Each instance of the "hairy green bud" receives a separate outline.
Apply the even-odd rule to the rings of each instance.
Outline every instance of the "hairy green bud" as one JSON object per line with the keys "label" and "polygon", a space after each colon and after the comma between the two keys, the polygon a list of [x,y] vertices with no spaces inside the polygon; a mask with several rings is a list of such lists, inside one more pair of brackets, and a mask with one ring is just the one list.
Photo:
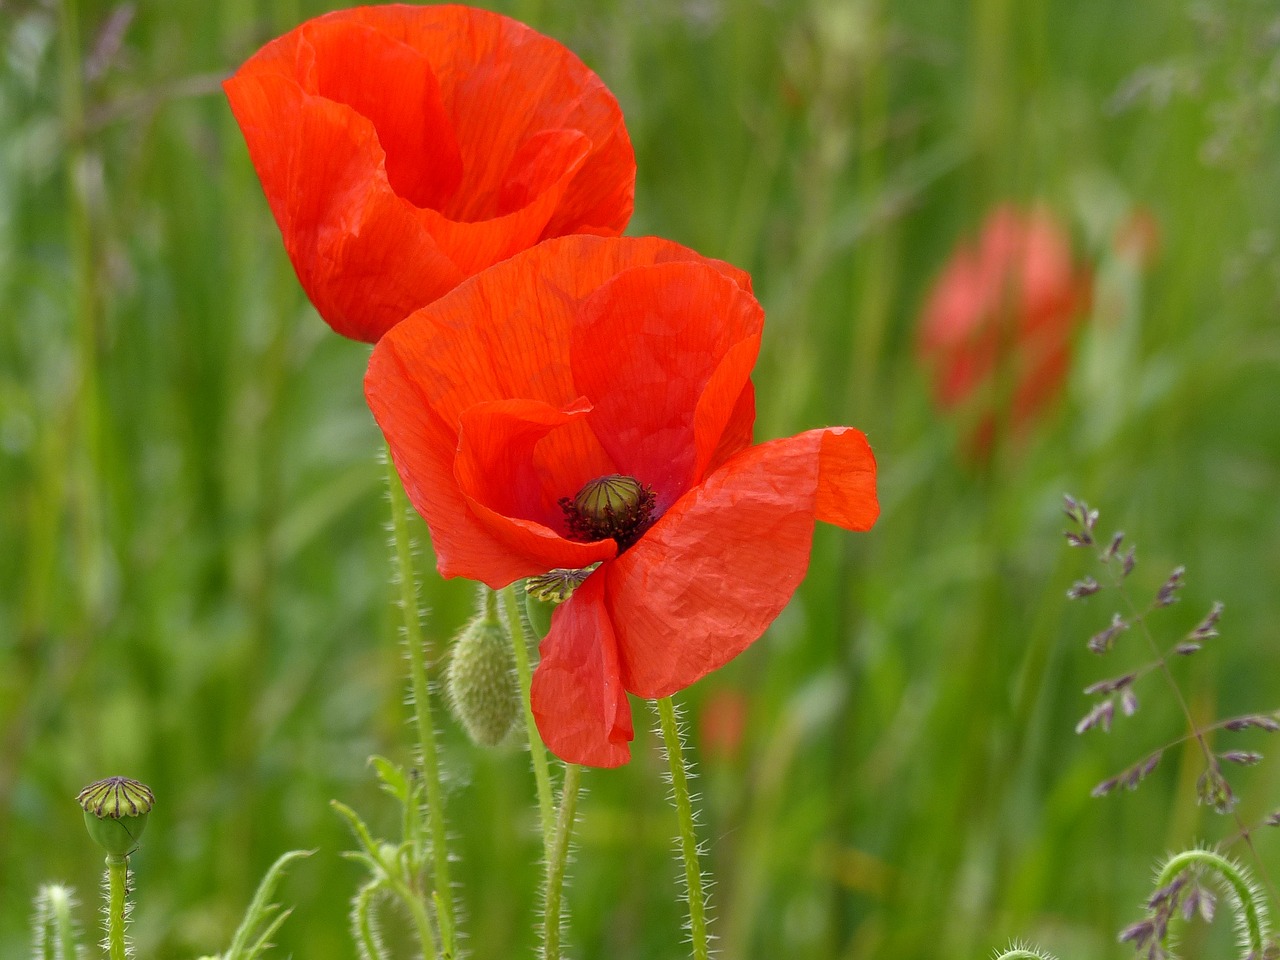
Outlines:
{"label": "hairy green bud", "polygon": [[514,672],[514,660],[511,639],[498,620],[482,614],[471,622],[455,640],[445,678],[447,698],[453,713],[473,741],[483,746],[494,746],[501,742],[515,723],[519,712],[520,700]]}

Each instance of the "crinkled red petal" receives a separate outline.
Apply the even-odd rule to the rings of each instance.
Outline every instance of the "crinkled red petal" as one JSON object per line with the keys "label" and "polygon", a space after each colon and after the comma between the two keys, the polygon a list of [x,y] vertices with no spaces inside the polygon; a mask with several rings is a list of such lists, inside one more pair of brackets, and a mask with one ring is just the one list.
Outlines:
{"label": "crinkled red petal", "polygon": [[629,704],[619,674],[618,655],[613,628],[604,601],[604,577],[598,574],[589,577],[568,600],[554,611],[550,630],[540,647],[541,658],[533,677],[530,703],[540,733],[548,748],[564,761],[599,767],[617,767],[630,759],[629,743],[634,737]]}
{"label": "crinkled red petal", "polygon": [[617,638],[623,681],[629,691],[645,698],[667,697],[731,660],[757,639],[786,605],[807,569],[815,518],[857,529],[868,529],[878,512],[874,486],[875,463],[863,434],[848,428],[829,428],[755,446],[733,458],[671,508],[637,544],[603,568],[607,575],[607,598]]}

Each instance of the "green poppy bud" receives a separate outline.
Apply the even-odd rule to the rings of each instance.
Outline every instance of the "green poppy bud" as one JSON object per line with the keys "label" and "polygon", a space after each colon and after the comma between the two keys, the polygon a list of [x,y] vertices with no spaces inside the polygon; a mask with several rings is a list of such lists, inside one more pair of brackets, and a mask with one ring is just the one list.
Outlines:
{"label": "green poppy bud", "polygon": [[111,777],[96,782],[84,788],[76,797],[84,812],[85,823],[90,836],[111,856],[121,858],[129,856],[137,847],[154,803],[154,795],[148,787],[137,781],[123,777]]}
{"label": "green poppy bud", "polygon": [[520,701],[514,670],[514,659],[511,639],[498,620],[482,614],[473,620],[455,640],[445,678],[447,698],[453,713],[473,741],[480,745],[495,746],[506,736],[518,717]]}

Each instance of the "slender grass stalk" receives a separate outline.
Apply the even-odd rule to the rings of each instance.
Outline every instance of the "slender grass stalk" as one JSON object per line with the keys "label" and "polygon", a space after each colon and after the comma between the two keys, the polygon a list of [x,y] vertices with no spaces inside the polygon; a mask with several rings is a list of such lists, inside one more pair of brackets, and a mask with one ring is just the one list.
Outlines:
{"label": "slender grass stalk", "polygon": [[107,887],[108,900],[106,914],[107,947],[109,960],[127,960],[129,955],[125,935],[125,928],[129,907],[127,899],[128,881],[128,861],[126,856],[108,855],[106,859],[107,870],[105,882]]}
{"label": "slender grass stalk", "polygon": [[528,649],[532,635],[521,599],[512,585],[503,589],[503,598],[509,631],[512,637],[529,747],[536,783],[544,852],[547,862],[551,863],[555,824],[549,766],[546,750],[538,731],[532,711],[530,696],[532,675]]}
{"label": "slender grass stalk", "polygon": [[685,867],[686,890],[689,909],[689,926],[693,957],[697,960],[706,960],[710,957],[706,896],[699,860],[699,847],[696,835],[694,813],[688,784],[689,776],[683,753],[683,746],[674,704],[670,696],[656,701],[659,723],[669,764],[673,797],[679,823],[680,855]]}
{"label": "slender grass stalk", "polygon": [[99,316],[100,312],[92,217],[85,179],[88,157],[86,149],[83,80],[83,60],[80,48],[79,10],[76,0],[61,0],[59,28],[60,111],[65,140],[64,175],[67,194],[68,243],[72,272],[71,285],[78,349],[78,385],[72,400],[82,458],[79,471],[73,471],[72,496],[80,502],[76,515],[80,569],[78,577],[88,616],[95,616],[101,584],[98,555],[101,526],[99,490],[102,438],[98,367]]}
{"label": "slender grass stalk", "polygon": [[581,780],[581,768],[578,764],[566,763],[559,808],[553,837],[546,864],[543,935],[543,960],[560,960],[561,950],[563,886],[568,857],[569,842],[573,831]]}
{"label": "slender grass stalk", "polygon": [[[455,923],[443,798],[436,737],[431,712],[425,648],[419,613],[418,588],[408,527],[409,503],[388,453],[387,459],[388,487],[391,505],[400,604],[402,611],[416,729],[426,790],[427,810],[432,847],[434,883],[442,909],[438,918],[441,946],[446,957],[455,957],[454,929]],[[414,920],[422,927],[421,917]]]}

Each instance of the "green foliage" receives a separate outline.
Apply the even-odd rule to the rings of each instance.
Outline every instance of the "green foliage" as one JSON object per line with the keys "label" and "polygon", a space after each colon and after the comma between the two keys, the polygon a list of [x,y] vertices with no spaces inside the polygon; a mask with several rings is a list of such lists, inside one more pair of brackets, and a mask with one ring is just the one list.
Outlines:
{"label": "green foliage", "polygon": [[330,803],[350,828],[361,849],[344,853],[345,857],[362,865],[368,876],[360,885],[352,901],[350,917],[351,934],[362,960],[382,960],[391,956],[383,941],[379,911],[384,901],[395,902],[411,921],[421,956],[440,956],[440,945],[433,917],[439,915],[440,897],[450,895],[429,889],[428,871],[432,865],[430,840],[422,821],[423,790],[418,773],[411,776],[402,768],[381,757],[374,756],[370,761],[375,768],[380,786],[397,801],[400,809],[401,839],[397,844],[375,839],[361,817],[350,807],[336,800]]}
{"label": "green foliage", "polygon": [[271,866],[261,881],[227,950],[217,960],[259,960],[272,945],[271,941],[292,911],[271,902],[287,867],[294,861],[311,856],[312,852],[296,850],[281,855]]}

